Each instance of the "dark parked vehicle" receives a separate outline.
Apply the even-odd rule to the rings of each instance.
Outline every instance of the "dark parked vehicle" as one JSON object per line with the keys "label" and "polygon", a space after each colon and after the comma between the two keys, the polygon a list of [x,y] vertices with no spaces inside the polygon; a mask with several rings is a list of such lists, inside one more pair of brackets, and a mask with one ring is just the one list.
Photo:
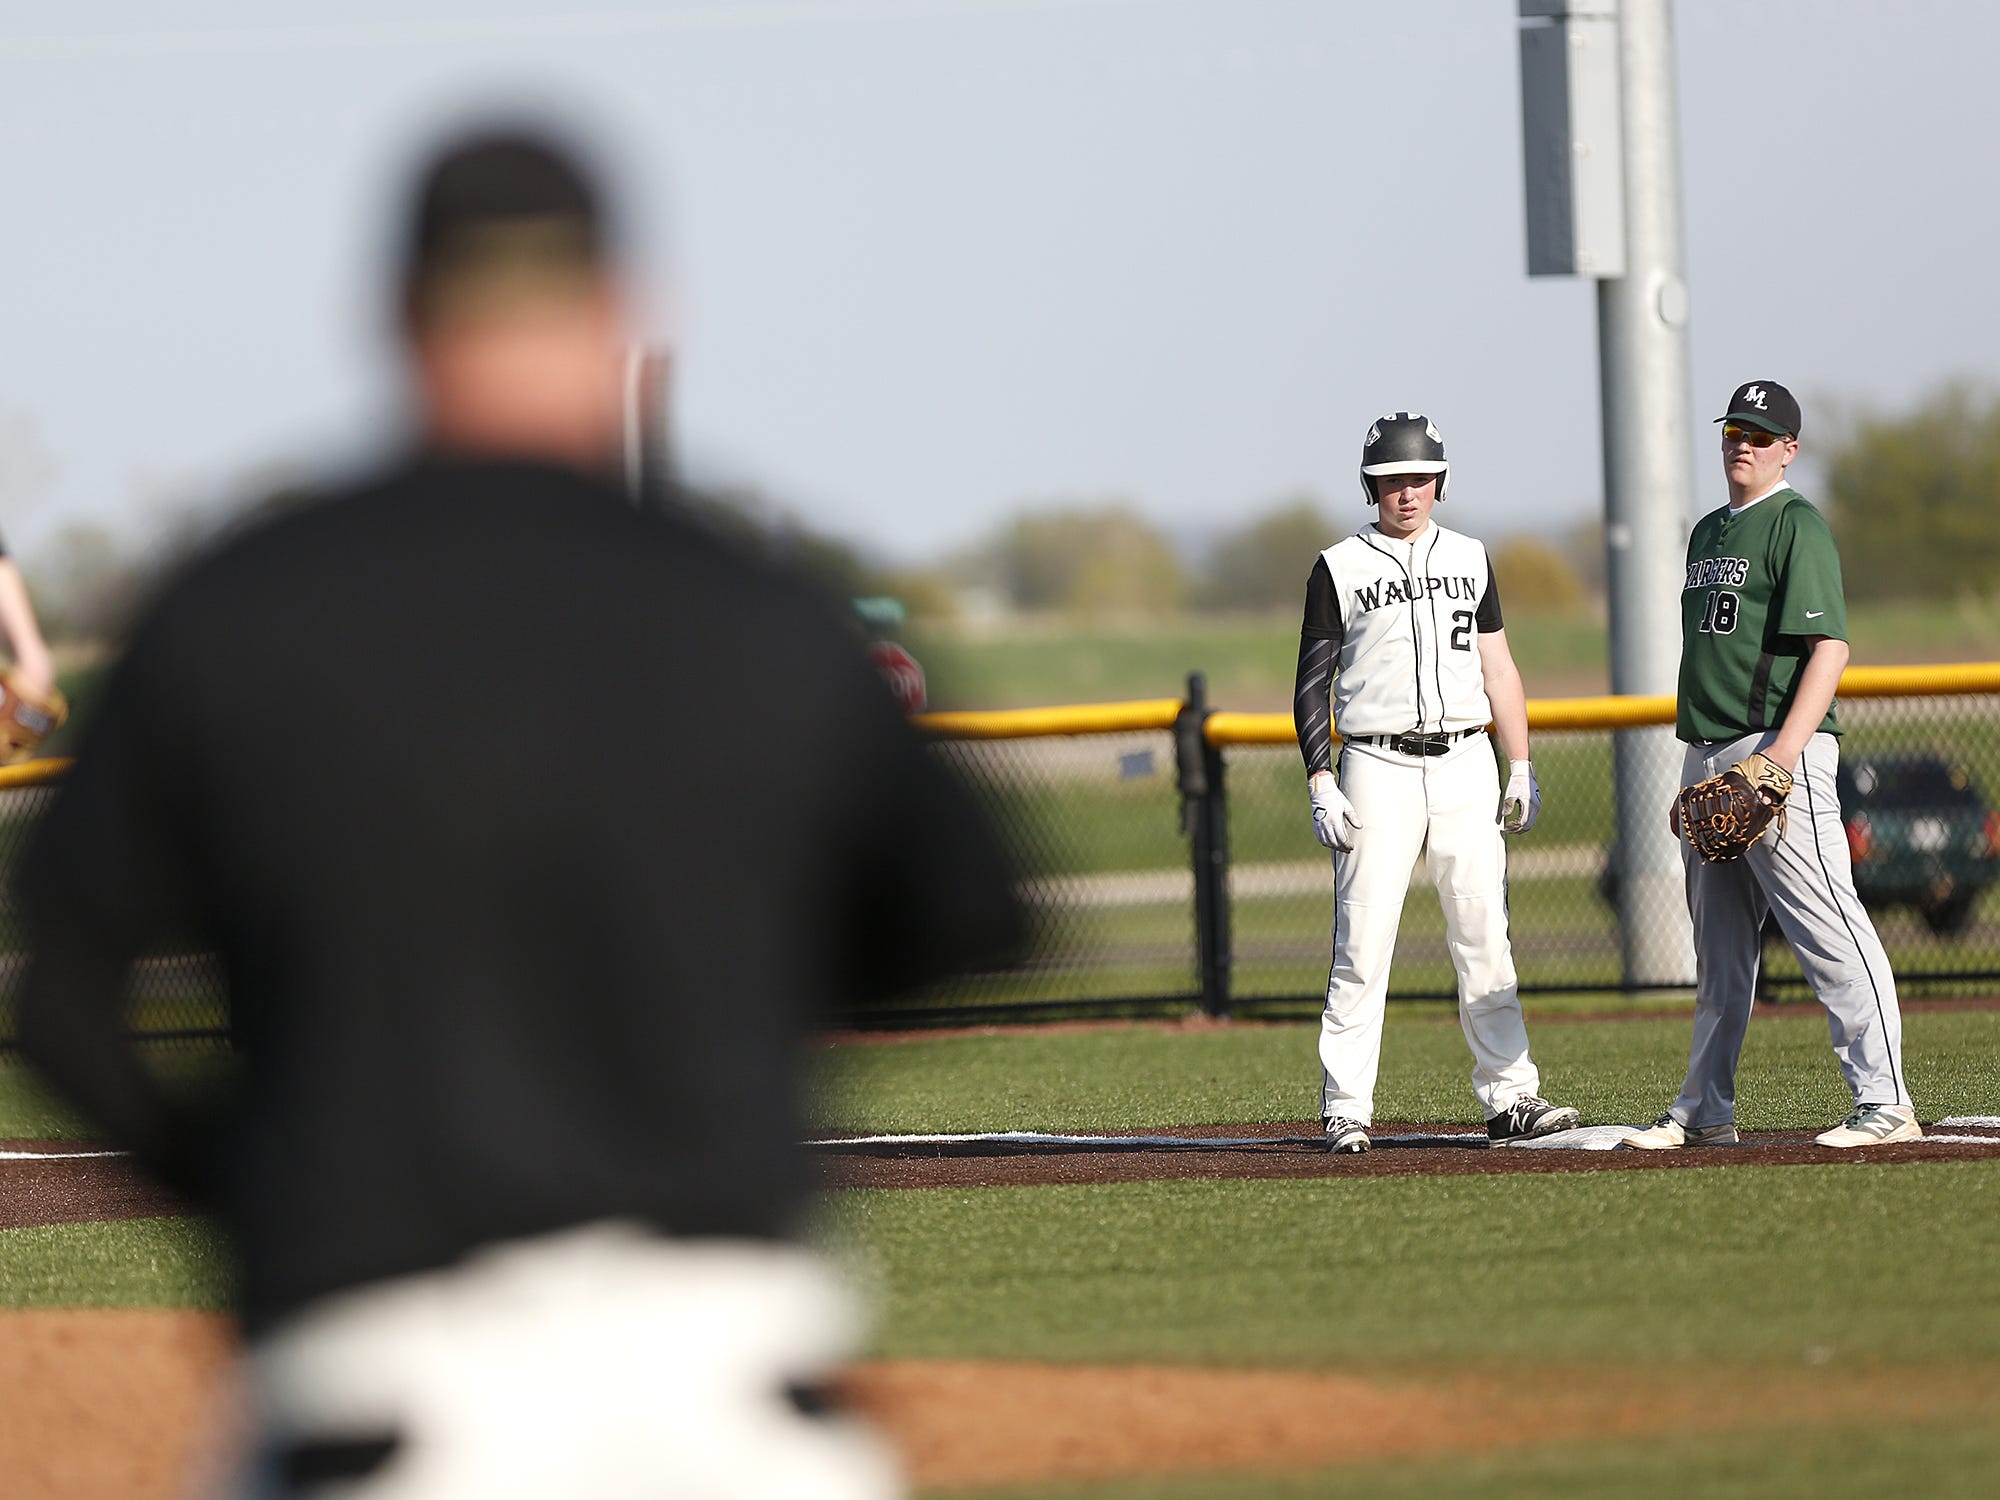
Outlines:
{"label": "dark parked vehicle", "polygon": [[[1837,793],[1858,896],[1870,910],[1905,905],[1915,908],[1935,934],[1956,936],[1970,927],[1979,895],[2000,880],[2000,812],[1993,811],[1963,765],[1930,753],[1872,755],[1841,764],[1837,779]],[[1597,886],[1602,899],[1616,905],[1619,883],[1616,845],[1609,849]],[[1767,924],[1766,937],[1772,937],[1775,923]]]}
{"label": "dark parked vehicle", "polygon": [[2000,878],[2000,814],[1991,809],[1964,766],[1924,752],[1865,757],[1841,765],[1837,788],[1858,893],[1866,905],[1877,908],[1902,904],[1914,907],[1934,932],[1954,936],[1969,927],[1979,895]]}

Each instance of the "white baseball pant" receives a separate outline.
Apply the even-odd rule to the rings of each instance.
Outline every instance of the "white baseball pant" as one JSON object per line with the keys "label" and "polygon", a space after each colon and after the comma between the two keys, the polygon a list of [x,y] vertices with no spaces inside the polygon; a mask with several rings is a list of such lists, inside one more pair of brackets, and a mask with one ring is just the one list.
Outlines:
{"label": "white baseball pant", "polygon": [[241,1500],[294,1494],[282,1471],[303,1452],[386,1438],[389,1452],[366,1471],[310,1489],[327,1500],[541,1500],[562,1494],[624,1500],[679,1496],[747,1500],[782,1495],[828,1500],[892,1500],[905,1492],[887,1448],[850,1419],[804,1411],[786,1398],[788,1386],[811,1386],[851,1352],[862,1329],[851,1299],[822,1258],[796,1246],[750,1241],[667,1239],[635,1225],[607,1222],[490,1248],[453,1267],[379,1283],[323,1299],[253,1343],[244,1372],[257,1442],[231,1493]]}
{"label": "white baseball pant", "polygon": [[1399,922],[1417,859],[1422,854],[1443,908],[1448,948],[1457,974],[1460,1024],[1473,1056],[1472,1088],[1488,1120],[1519,1098],[1539,1092],[1539,1073],[1531,1060],[1508,933],[1505,847],[1496,821],[1500,787],[1490,738],[1476,733],[1437,757],[1406,756],[1376,745],[1343,745],[1338,777],[1361,822],[1352,851],[1333,854],[1336,893],[1332,958],[1319,1047],[1322,1070],[1322,1114],[1372,1124],[1385,1004]]}

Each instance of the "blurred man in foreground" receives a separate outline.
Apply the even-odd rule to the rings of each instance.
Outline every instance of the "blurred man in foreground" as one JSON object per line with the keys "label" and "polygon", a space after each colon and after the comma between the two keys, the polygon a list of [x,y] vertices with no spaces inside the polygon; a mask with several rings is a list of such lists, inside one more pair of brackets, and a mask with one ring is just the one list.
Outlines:
{"label": "blurred man in foreground", "polygon": [[[836,1010],[940,977],[1007,946],[1015,920],[1002,861],[968,799],[926,756],[833,607],[805,583],[680,520],[633,509],[616,486],[623,351],[632,337],[606,215],[587,173],[547,139],[502,129],[451,144],[420,178],[400,291],[420,431],[414,450],[376,475],[258,525],[199,562],[141,619],[88,727],[75,771],[39,830],[21,881],[36,947],[19,1006],[22,1046],[51,1079],[160,1175],[219,1213],[236,1238],[259,1439],[245,1493],[301,1495],[330,1480],[351,1496],[881,1496],[897,1490],[881,1451],[816,1394],[856,1327],[823,1263],[793,1242],[807,1198],[797,1077],[810,1027]],[[120,1001],[132,959],[168,931],[206,940],[225,964],[244,1067],[228,1095],[189,1103],[159,1088],[123,1032]]]}

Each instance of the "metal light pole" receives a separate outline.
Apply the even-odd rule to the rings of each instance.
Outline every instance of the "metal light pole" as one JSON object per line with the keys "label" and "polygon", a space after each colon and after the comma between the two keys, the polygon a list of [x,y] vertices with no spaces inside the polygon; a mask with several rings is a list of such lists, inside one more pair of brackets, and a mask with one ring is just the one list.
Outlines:
{"label": "metal light pole", "polygon": [[[1671,0],[1519,0],[1531,274],[1587,274],[1597,278],[1612,692],[1672,696],[1678,684],[1680,583],[1694,507],[1691,418]],[[1692,984],[1694,963],[1678,846],[1665,814],[1679,785],[1680,748],[1669,728],[1618,731],[1614,741],[1623,969],[1627,984]]]}
{"label": "metal light pole", "polygon": [[[1677,688],[1683,563],[1694,510],[1688,338],[1671,0],[1624,0],[1619,24],[1627,263],[1624,276],[1600,281],[1598,289],[1612,690],[1622,694],[1673,694]],[[1620,731],[1615,740],[1621,879],[1621,933],[1627,982],[1692,984],[1695,965],[1679,848],[1664,814],[1680,784],[1680,748],[1669,728]]]}

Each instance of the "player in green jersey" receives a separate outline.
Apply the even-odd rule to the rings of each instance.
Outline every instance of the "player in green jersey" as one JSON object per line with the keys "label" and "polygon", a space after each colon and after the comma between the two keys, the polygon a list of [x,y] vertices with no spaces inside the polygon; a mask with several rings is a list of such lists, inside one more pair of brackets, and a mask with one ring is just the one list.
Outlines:
{"label": "player in green jersey", "polygon": [[1838,750],[1835,692],[1849,656],[1839,555],[1826,519],[1786,482],[1785,471],[1799,451],[1800,410],[1794,397],[1774,381],[1750,381],[1736,390],[1722,419],[1722,456],[1730,503],[1700,518],[1689,541],[1683,597],[1677,734],[1686,744],[1682,784],[1694,784],[1760,751],[1793,775],[1785,817],[1741,859],[1706,862],[1688,845],[1682,847],[1697,959],[1697,1003],[1688,1073],[1668,1113],[1622,1143],[1638,1149],[1662,1149],[1735,1143],[1735,1073],[1754,996],[1764,918],[1773,914],[1828,1016],[1834,1050],[1855,1102],[1845,1122],[1817,1136],[1820,1145],[1852,1148],[1921,1136],[1903,1073],[1900,1014],[1892,975],[1882,945],[1855,892],[1835,787]]}

